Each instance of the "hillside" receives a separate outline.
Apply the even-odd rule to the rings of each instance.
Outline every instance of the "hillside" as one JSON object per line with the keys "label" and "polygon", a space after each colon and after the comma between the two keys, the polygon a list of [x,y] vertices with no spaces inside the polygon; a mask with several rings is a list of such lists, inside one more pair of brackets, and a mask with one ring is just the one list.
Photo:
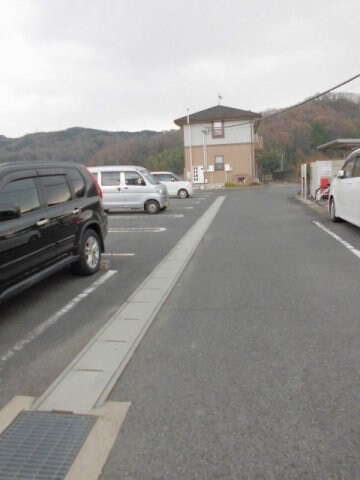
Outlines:
{"label": "hillside", "polygon": [[[11,139],[0,135],[0,162],[28,159],[71,161],[90,165],[101,164],[130,164],[141,165],[154,170],[171,170],[177,173],[183,173],[183,148],[181,130],[174,130],[159,132],[152,131],[130,132],[111,132],[75,127],[63,131],[55,132],[29,134],[17,139]],[[275,109],[263,112],[264,117],[276,114],[260,121],[258,132],[264,138],[264,148],[257,153],[257,162],[264,171],[273,171],[279,168],[281,160],[285,169],[294,169],[303,161],[322,158],[322,154],[316,149],[319,145],[338,138],[360,138],[360,96],[344,93],[327,95],[284,113]]]}
{"label": "hillside", "polygon": [[264,117],[270,115],[268,119],[261,120],[258,131],[264,140],[264,149],[258,153],[258,164],[271,171],[279,168],[282,157],[285,168],[292,169],[300,163],[316,159],[327,158],[317,148],[318,146],[338,138],[360,138],[360,95],[341,93],[327,95],[294,109],[271,117],[272,114],[278,114],[281,110],[271,110],[263,113]]}
{"label": "hillside", "polygon": [[10,139],[0,135],[0,162],[21,160],[25,159],[32,160],[55,160],[69,161],[91,165],[98,164],[126,164],[147,165],[152,157],[162,154],[169,149],[173,150],[181,146],[181,136],[179,131],[172,131],[160,133],[155,131],[129,132],[110,132],[92,129],[74,127],[64,131],[44,133],[29,134],[17,139]]}

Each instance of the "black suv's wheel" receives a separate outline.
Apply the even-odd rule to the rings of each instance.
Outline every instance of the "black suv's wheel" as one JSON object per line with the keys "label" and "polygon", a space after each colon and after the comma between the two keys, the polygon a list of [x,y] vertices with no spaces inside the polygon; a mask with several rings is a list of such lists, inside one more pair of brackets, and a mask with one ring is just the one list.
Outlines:
{"label": "black suv's wheel", "polygon": [[74,264],[73,267],[74,272],[80,275],[91,275],[95,273],[99,270],[101,258],[101,250],[99,236],[95,231],[91,229],[87,229],[84,233],[79,250],[80,257],[79,261]]}
{"label": "black suv's wheel", "polygon": [[159,212],[160,208],[160,206],[158,202],[154,200],[150,200],[146,202],[145,207],[145,211],[150,214],[155,214]]}
{"label": "black suv's wheel", "polygon": [[334,198],[331,198],[330,201],[330,208],[329,206],[330,217],[333,222],[339,222],[340,220],[340,218],[336,216],[336,211],[335,202]]}
{"label": "black suv's wheel", "polygon": [[184,199],[188,197],[188,192],[184,189],[180,189],[178,193],[178,196],[182,199]]}

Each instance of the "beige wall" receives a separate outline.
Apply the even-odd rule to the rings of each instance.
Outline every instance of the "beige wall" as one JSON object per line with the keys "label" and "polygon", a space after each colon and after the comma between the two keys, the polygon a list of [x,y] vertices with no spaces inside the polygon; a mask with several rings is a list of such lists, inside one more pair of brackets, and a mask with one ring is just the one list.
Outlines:
{"label": "beige wall", "polygon": [[[223,171],[206,172],[205,177],[209,183],[213,183],[236,182],[239,176],[245,176],[248,182],[253,179],[252,161],[253,155],[251,144],[238,144],[234,145],[228,145],[206,146],[207,167],[215,164],[214,156],[221,155],[224,157],[224,164],[228,164],[231,165],[232,171],[227,172]],[[204,147],[191,147],[192,165],[204,166]],[[184,151],[185,157],[185,172],[190,172],[190,148],[185,147]]]}

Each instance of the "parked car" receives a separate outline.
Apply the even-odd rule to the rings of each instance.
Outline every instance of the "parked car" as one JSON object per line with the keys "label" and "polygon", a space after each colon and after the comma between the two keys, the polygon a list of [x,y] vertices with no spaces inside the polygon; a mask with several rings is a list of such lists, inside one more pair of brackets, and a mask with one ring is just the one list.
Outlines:
{"label": "parked car", "polygon": [[167,188],[151,175],[147,169],[139,166],[105,166],[89,167],[90,172],[95,176],[103,192],[103,201],[106,211],[118,210],[141,209],[150,214],[155,214],[164,209],[168,206],[168,193]]}
{"label": "parked car", "polygon": [[82,165],[64,162],[13,162],[0,164],[0,303],[53,273],[71,264],[75,273],[82,275],[91,275],[99,270],[108,224],[107,216],[103,207],[100,187],[87,169]]}
{"label": "parked car", "polygon": [[150,172],[157,180],[166,186],[169,194],[169,196],[177,196],[181,198],[186,198],[193,195],[193,184],[189,181],[185,181],[175,174],[171,172],[163,171]]}
{"label": "parked car", "polygon": [[330,185],[329,200],[329,213],[332,221],[336,222],[342,219],[360,227],[360,149],[357,149],[348,156],[342,168],[337,175],[332,181]]}

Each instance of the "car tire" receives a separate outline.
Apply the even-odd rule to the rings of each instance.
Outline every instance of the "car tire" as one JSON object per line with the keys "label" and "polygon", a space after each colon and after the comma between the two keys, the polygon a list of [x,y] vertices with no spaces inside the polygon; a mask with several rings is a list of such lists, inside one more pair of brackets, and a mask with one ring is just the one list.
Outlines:
{"label": "car tire", "polygon": [[146,202],[145,207],[145,211],[149,214],[157,214],[160,210],[160,206],[158,202],[154,200],[150,200]]}
{"label": "car tire", "polygon": [[78,261],[73,265],[73,270],[75,274],[82,275],[91,275],[95,273],[99,270],[100,266],[101,258],[101,251],[100,240],[98,234],[92,229],[87,229],[84,233],[80,243],[79,252],[80,257]]}
{"label": "car tire", "polygon": [[330,204],[329,208],[330,218],[332,222],[336,222],[335,223],[340,221],[340,218],[336,216],[336,210],[334,197],[330,199]]}
{"label": "car tire", "polygon": [[184,189],[180,189],[178,193],[179,198],[184,199],[188,197],[188,192]]}

